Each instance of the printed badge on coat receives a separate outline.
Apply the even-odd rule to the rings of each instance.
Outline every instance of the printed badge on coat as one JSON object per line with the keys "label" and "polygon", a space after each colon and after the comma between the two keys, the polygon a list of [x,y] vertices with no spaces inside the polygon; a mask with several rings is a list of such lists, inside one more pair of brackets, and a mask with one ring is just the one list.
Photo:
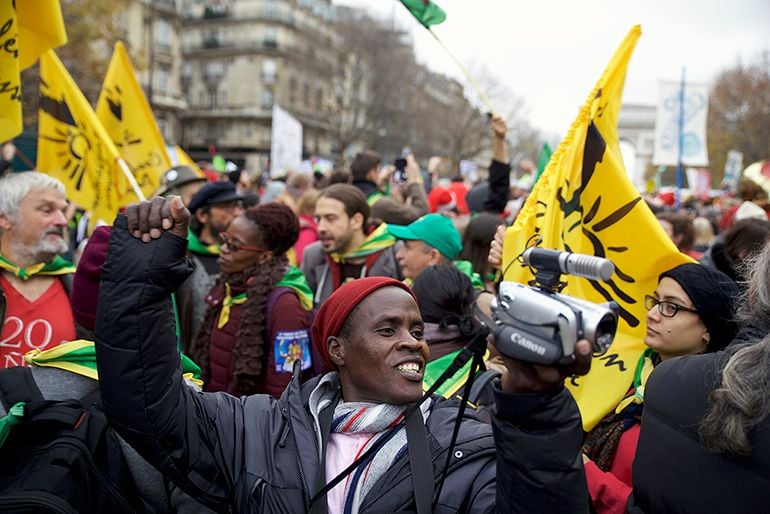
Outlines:
{"label": "printed badge on coat", "polygon": [[310,336],[308,330],[298,330],[296,331],[280,331],[276,336],[274,342],[274,357],[275,367],[277,372],[292,372],[294,363],[297,360],[301,361],[301,370],[307,370],[312,366],[310,344]]}

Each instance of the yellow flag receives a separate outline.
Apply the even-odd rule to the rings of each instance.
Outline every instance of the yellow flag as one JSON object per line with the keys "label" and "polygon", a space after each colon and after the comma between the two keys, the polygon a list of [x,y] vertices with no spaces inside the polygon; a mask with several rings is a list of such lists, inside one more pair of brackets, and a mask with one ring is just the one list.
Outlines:
{"label": "yellow flag", "polygon": [[23,128],[21,102],[21,85],[20,72],[35,63],[42,52],[66,43],[67,39],[60,7],[58,0],[27,0],[16,2],[12,0],[0,0],[0,143],[13,138],[22,132]]}
{"label": "yellow flag", "polygon": [[42,54],[67,42],[67,38],[59,0],[16,0],[19,28],[19,55],[20,69],[23,70],[33,65]]}
{"label": "yellow flag", "polygon": [[122,42],[117,42],[104,82],[97,105],[96,112],[99,119],[122,156],[133,172],[137,182],[146,197],[150,197],[159,186],[161,177],[172,165],[166,150],[166,146],[148,102],[137,80],[126,50]]}
{"label": "yellow flag", "polygon": [[37,169],[60,179],[65,185],[69,199],[91,212],[93,221],[100,220],[111,223],[120,208],[138,199],[129,182],[119,166],[119,153],[90,105],[54,52],[50,51],[41,56],[40,76],[41,80],[40,96],[38,150]]}
{"label": "yellow flag", "polygon": [[177,145],[175,148],[176,153],[178,162],[180,164],[186,165],[193,169],[197,174],[204,178],[205,178],[205,174],[201,171],[199,167],[180,146]]}
{"label": "yellow flag", "polygon": [[18,40],[17,36],[18,30],[16,13],[12,0],[0,0],[0,143],[13,138],[22,132],[22,118],[19,61],[18,56]]}
{"label": "yellow flag", "polygon": [[[523,251],[532,237],[538,234],[542,239],[541,247],[576,252],[608,258],[615,264],[616,270],[609,283],[570,276],[561,277],[569,284],[563,293],[597,302],[616,301],[620,307],[620,323],[615,341],[607,353],[594,359],[589,375],[571,380],[568,384],[580,408],[585,430],[589,430],[608,412],[614,408],[631,385],[636,365],[643,350],[646,326],[643,296],[654,292],[660,272],[692,260],[679,252],[660,226],[625,173],[617,133],[617,123],[627,65],[642,29],[635,25],[622,42],[561,143],[505,238],[503,263],[510,263]],[[528,268],[514,261],[504,278],[525,284],[534,277]]]}

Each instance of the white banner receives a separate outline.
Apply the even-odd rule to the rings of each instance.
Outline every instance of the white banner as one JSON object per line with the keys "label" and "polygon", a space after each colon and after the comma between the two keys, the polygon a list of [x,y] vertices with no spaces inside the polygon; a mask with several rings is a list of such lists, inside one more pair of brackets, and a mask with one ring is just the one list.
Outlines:
{"label": "white banner", "polygon": [[[708,159],[706,137],[706,127],[708,108],[708,90],[706,85],[687,83],[685,87],[684,117],[683,132],[682,164],[686,166],[708,166]],[[679,137],[680,95],[681,83],[675,82],[661,82],[659,90],[659,102],[657,108],[653,165],[677,166],[679,158]]]}
{"label": "white banner", "polygon": [[688,184],[691,195],[699,199],[703,200],[709,197],[711,186],[711,174],[709,170],[705,169],[687,168],[686,171]]}
{"label": "white banner", "polygon": [[278,105],[274,104],[272,114],[271,156],[270,161],[270,177],[275,177],[283,175],[289,170],[299,166],[302,160],[303,127],[301,123]]}
{"label": "white banner", "polygon": [[736,150],[729,150],[726,159],[723,179],[721,187],[728,191],[736,191],[740,180],[743,168],[743,153]]}

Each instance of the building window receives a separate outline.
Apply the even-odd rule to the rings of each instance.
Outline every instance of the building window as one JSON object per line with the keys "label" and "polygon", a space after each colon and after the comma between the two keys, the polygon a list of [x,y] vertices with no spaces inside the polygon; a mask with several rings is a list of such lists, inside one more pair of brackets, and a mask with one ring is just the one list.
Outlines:
{"label": "building window", "polygon": [[160,66],[155,70],[154,77],[154,84],[155,90],[159,93],[164,94],[168,93],[169,89],[169,85],[170,71],[167,66]]}
{"label": "building window", "polygon": [[211,122],[206,125],[206,133],[207,139],[214,140],[220,139],[221,132],[220,128],[219,123],[215,122]]}
{"label": "building window", "polygon": [[315,101],[316,105],[316,110],[320,110],[322,106],[323,100],[323,89],[319,87],[316,91],[316,97]]}
{"label": "building window", "polygon": [[191,62],[186,62],[182,64],[181,72],[181,76],[180,74],[181,82],[183,88],[187,89],[192,81],[192,77],[193,71]]}
{"label": "building window", "polygon": [[267,59],[262,62],[262,80],[266,83],[274,83],[276,79],[277,71],[277,65],[275,60],[271,59]]}
{"label": "building window", "polygon": [[294,106],[295,102],[296,102],[297,84],[296,78],[292,76],[289,80],[289,102],[290,106]]}
{"label": "building window", "polygon": [[217,48],[222,46],[223,42],[222,32],[221,29],[212,29],[208,31],[204,37],[203,44],[204,48]]}
{"label": "building window", "polygon": [[263,43],[266,48],[277,48],[277,29],[274,27],[267,27],[265,30]]}
{"label": "building window", "polygon": [[209,81],[220,81],[224,74],[224,63],[220,61],[207,61],[205,68],[205,79]]}
{"label": "building window", "polygon": [[205,106],[208,108],[213,108],[217,107],[217,93],[216,89],[212,89],[207,92],[206,97],[206,102]]}
{"label": "building window", "polygon": [[271,109],[273,106],[273,92],[269,90],[265,90],[262,92],[261,103],[263,109]]}
{"label": "building window", "polygon": [[171,28],[168,22],[164,19],[161,18],[157,20],[156,27],[155,42],[159,49],[164,50],[170,50],[171,46]]}
{"label": "building window", "polygon": [[303,87],[303,100],[304,104],[306,107],[310,107],[311,100],[310,97],[310,87],[306,82]]}
{"label": "building window", "polygon": [[278,9],[277,4],[275,0],[266,0],[264,10],[264,14],[266,18],[271,19],[278,19]]}

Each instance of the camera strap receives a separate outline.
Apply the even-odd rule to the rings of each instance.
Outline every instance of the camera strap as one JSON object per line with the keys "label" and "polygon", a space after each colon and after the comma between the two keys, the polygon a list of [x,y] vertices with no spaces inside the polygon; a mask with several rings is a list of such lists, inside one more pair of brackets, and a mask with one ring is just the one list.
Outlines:
{"label": "camera strap", "polygon": [[[418,514],[429,514],[432,509],[427,510],[430,504],[426,505],[425,498],[434,498],[433,509],[441,491],[451,459],[465,408],[476,372],[483,363],[483,356],[486,350],[486,337],[489,329],[469,318],[460,323],[461,333],[465,336],[470,336],[470,341],[460,352],[419,401],[408,406],[403,415],[404,421],[393,427],[358,458],[319,490],[310,500],[309,511],[314,512],[313,506],[358,467],[365,462],[387,442],[392,434],[406,425],[409,450],[410,466]],[[421,411],[419,407],[424,401],[431,397],[444,382],[456,374],[470,359],[473,359],[468,380],[464,390],[462,402],[459,409],[448,451],[448,457],[438,488],[438,494],[433,495],[433,480],[426,480],[424,474],[431,460]],[[417,425],[415,420],[409,421],[413,416],[424,426],[420,434],[413,428]],[[430,488],[418,494],[417,490]],[[415,441],[421,437],[425,443]]]}

